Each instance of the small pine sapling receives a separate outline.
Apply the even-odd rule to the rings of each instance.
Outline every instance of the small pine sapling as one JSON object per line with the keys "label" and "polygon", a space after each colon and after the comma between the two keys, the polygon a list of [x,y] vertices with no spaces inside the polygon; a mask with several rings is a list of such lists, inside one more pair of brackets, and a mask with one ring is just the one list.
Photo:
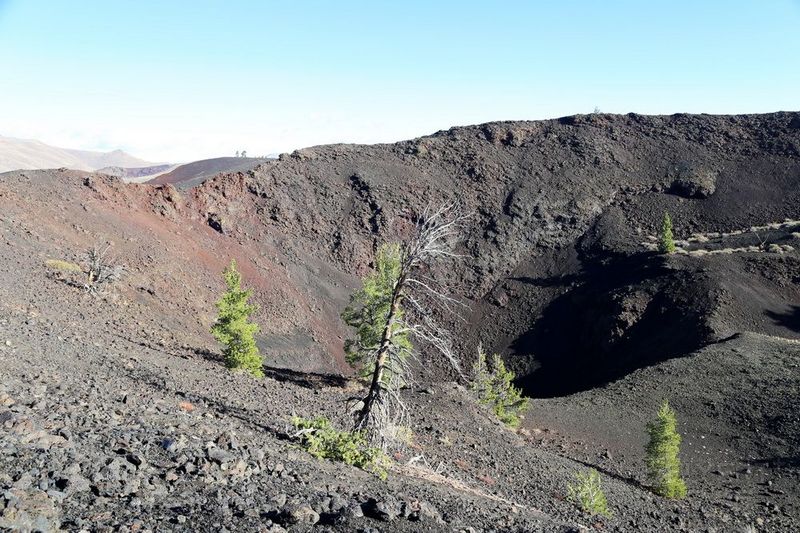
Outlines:
{"label": "small pine sapling", "polygon": [[608,508],[606,497],[602,489],[600,475],[595,469],[590,469],[585,472],[577,472],[575,476],[577,483],[568,485],[568,499],[586,513],[593,515],[598,515],[609,517],[611,513]]}
{"label": "small pine sapling", "polygon": [[665,400],[658,412],[656,419],[647,426],[649,441],[646,447],[646,463],[649,477],[653,485],[654,492],[664,497],[674,499],[681,499],[685,497],[687,491],[685,483],[680,474],[679,450],[681,441],[681,437],[677,430],[677,421],[675,412]]}
{"label": "small pine sapling", "polygon": [[671,218],[668,212],[665,211],[662,221],[662,226],[659,238],[658,251],[663,254],[669,254],[675,252],[676,247],[675,245]]}
{"label": "small pine sapling", "polygon": [[241,289],[241,275],[238,270],[234,259],[223,273],[227,290],[216,304],[219,313],[216,323],[212,326],[211,331],[214,337],[225,346],[223,353],[226,364],[231,370],[243,370],[258,378],[263,377],[263,359],[257,347],[254,335],[258,332],[259,328],[257,324],[249,322],[249,317],[258,308],[254,305],[247,303],[252,291]]}
{"label": "small pine sapling", "polygon": [[473,368],[472,390],[476,393],[480,404],[490,406],[497,417],[505,424],[510,427],[515,428],[519,426],[521,418],[528,407],[528,399],[523,397],[520,390],[512,384],[515,377],[514,372],[507,370],[501,357],[497,354],[493,354],[490,368],[487,362],[487,358],[483,347],[479,345],[478,350],[478,357]]}
{"label": "small pine sapling", "polygon": [[486,353],[481,343],[478,346],[478,356],[473,366],[473,376],[471,385],[471,389],[475,392],[479,399],[480,403],[486,403],[486,399],[491,398],[492,394],[491,388],[492,380],[492,374],[489,370],[487,361]]}

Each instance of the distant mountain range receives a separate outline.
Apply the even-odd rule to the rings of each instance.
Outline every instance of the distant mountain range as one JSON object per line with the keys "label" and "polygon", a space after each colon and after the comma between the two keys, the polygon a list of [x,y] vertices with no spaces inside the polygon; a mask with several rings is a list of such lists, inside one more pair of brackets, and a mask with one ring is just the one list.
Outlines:
{"label": "distant mountain range", "polygon": [[0,172],[15,170],[65,168],[88,171],[93,171],[111,167],[124,168],[141,168],[158,166],[158,164],[139,159],[121,150],[116,150],[108,152],[100,152],[68,149],[51,146],[36,140],[22,139],[0,136]]}
{"label": "distant mountain range", "polygon": [[250,170],[262,163],[275,158],[270,156],[256,158],[234,157],[223,157],[191,162],[185,164],[153,163],[135,157],[121,150],[102,152],[67,149],[52,146],[36,140],[0,136],[0,173],[16,170],[48,169],[61,168],[96,172],[118,177],[127,182],[150,182],[154,184],[172,184],[182,188],[188,188],[201,183],[217,174],[229,172],[242,172]]}

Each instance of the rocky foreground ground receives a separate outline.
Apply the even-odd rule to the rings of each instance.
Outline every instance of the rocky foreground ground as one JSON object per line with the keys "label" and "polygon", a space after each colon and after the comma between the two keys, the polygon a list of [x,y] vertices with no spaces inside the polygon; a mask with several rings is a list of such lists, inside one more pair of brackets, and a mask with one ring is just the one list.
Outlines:
{"label": "rocky foreground ground", "polygon": [[[219,362],[186,350],[154,349],[122,337],[108,315],[117,305],[92,301],[68,288],[50,286],[61,297],[47,301],[62,311],[40,312],[38,300],[16,311],[6,304],[2,321],[2,389],[0,393],[2,514],[0,525],[9,528],[134,531],[153,530],[304,530],[313,527],[338,531],[578,531],[584,527],[615,531],[733,531],[750,523],[763,531],[790,531],[797,527],[797,462],[790,455],[774,457],[775,439],[791,439],[800,422],[784,410],[797,400],[798,346],[753,335],[691,355],[714,376],[715,389],[698,388],[697,375],[688,375],[683,359],[641,372],[600,393],[534,402],[526,428],[516,435],[488,417],[460,385],[443,383],[407,392],[416,412],[414,447],[399,457],[387,482],[357,469],[312,458],[286,439],[289,415],[327,414],[342,422],[342,406],[349,392],[337,387],[310,388],[269,378],[260,381],[227,372]],[[686,436],[683,458],[691,495],[685,502],[669,503],[647,491],[641,461],[642,427],[657,395],[675,396]],[[614,516],[599,520],[581,515],[564,497],[573,473],[590,465],[600,469]],[[752,379],[754,363],[768,368],[769,382]],[[70,324],[57,320],[66,314],[80,321]],[[739,394],[744,381],[750,394]]]}

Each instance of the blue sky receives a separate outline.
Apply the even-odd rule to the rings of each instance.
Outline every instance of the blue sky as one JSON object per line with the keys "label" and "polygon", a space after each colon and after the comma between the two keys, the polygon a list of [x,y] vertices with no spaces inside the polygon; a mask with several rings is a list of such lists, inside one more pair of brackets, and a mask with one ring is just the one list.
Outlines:
{"label": "blue sky", "polygon": [[252,155],[281,152],[308,145],[335,142],[386,142],[415,137],[453,126],[508,119],[540,119],[593,111],[658,114],[680,112],[745,113],[800,109],[800,0],[504,1],[235,1],[93,1],[0,0],[0,135],[39,139],[55,145],[88,149],[124,149],[149,160],[180,161],[230,154],[244,148]]}

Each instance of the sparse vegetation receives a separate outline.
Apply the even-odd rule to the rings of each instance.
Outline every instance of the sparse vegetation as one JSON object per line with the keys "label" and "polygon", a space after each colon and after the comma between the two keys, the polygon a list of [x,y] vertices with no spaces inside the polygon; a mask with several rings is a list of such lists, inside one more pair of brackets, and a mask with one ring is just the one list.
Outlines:
{"label": "sparse vegetation", "polygon": [[362,431],[351,432],[336,430],[327,418],[323,417],[308,419],[292,416],[291,423],[297,430],[293,435],[310,454],[317,458],[343,462],[375,474],[382,479],[386,479],[388,475],[389,458],[380,448],[370,446]]}
{"label": "sparse vegetation", "polygon": [[487,357],[483,347],[479,345],[478,350],[478,357],[473,367],[473,379],[471,387],[476,394],[480,404],[489,406],[498,418],[509,427],[515,428],[519,426],[522,417],[528,406],[528,399],[523,397],[520,389],[514,386],[512,382],[515,378],[515,374],[506,368],[502,358],[497,354],[493,354],[491,364],[487,364]]}
{"label": "sparse vegetation", "polygon": [[385,430],[385,434],[390,441],[394,443],[400,448],[404,448],[415,447],[414,436],[413,430],[409,426],[401,425],[389,425]]}
{"label": "sparse vegetation", "polygon": [[667,254],[673,253],[676,247],[673,234],[672,222],[669,213],[665,211],[662,221],[662,225],[659,240],[658,249],[660,253]]}
{"label": "sparse vegetation", "polygon": [[259,331],[258,325],[249,321],[250,316],[256,311],[257,306],[247,303],[252,291],[241,289],[241,275],[238,271],[235,260],[231,260],[223,275],[228,289],[216,304],[219,313],[216,323],[212,326],[211,331],[215,338],[225,345],[224,354],[226,365],[233,370],[243,370],[258,378],[263,377],[263,359],[256,344],[254,335]]}
{"label": "sparse vegetation", "polygon": [[584,472],[577,472],[575,476],[577,482],[568,485],[568,499],[585,512],[594,515],[598,515],[607,517],[611,514],[608,508],[606,497],[602,489],[600,475],[595,469],[590,469]]}
{"label": "sparse vegetation", "polygon": [[[758,226],[724,232],[694,233],[682,240],[674,239],[674,253],[691,256],[743,253],[785,253],[794,251],[795,247],[790,244],[780,244],[779,240],[800,239],[800,233],[793,230],[800,226],[800,221],[786,219],[782,222],[773,222]],[[652,251],[662,251],[661,233],[658,235],[647,235],[648,242],[640,243],[645,248]],[[751,233],[757,244],[750,244],[744,237]],[[726,240],[739,237],[731,242],[739,246],[726,245]]]}
{"label": "sparse vegetation", "polygon": [[687,491],[685,483],[680,474],[680,461],[678,456],[681,441],[681,437],[677,430],[677,420],[675,412],[665,400],[658,412],[656,420],[648,424],[649,441],[646,447],[646,459],[648,474],[653,484],[654,492],[664,497],[674,499],[681,499],[685,497]]}
{"label": "sparse vegetation", "polygon": [[[795,490],[796,393],[800,388],[797,293],[793,288],[800,258],[800,225],[750,232],[749,226],[779,220],[797,204],[793,147],[800,134],[800,116],[782,113],[772,118],[597,116],[532,123],[493,123],[379,147],[338,145],[296,152],[257,168],[245,159],[240,170],[206,181],[189,169],[144,186],[81,171],[15,171],[0,176],[2,263],[0,330],[0,418],[4,419],[0,530],[78,526],[195,529],[355,530],[371,527],[399,531],[472,528],[478,531],[743,531],[800,531]],[[358,366],[366,382],[345,362],[343,344],[358,333],[338,316],[367,273],[389,272],[383,318],[425,198],[458,197],[476,214],[451,260],[435,258],[410,273],[418,282],[438,281],[446,294],[464,296],[464,319],[435,310],[432,317],[451,328],[467,380],[459,380],[414,328],[425,319],[412,302],[426,289],[407,283],[393,335],[409,340],[407,364],[395,381],[410,386],[384,392],[377,414],[397,398],[406,404],[406,423],[381,426],[382,435],[405,448],[382,450],[364,431],[350,432],[369,388],[384,331],[374,322]],[[267,379],[226,369],[223,348],[210,334],[231,256],[257,310],[250,316]],[[656,496],[645,464],[646,429],[666,397],[676,413],[685,500]],[[490,382],[496,351],[530,405],[516,430],[507,428],[470,387],[479,339],[483,339],[482,383]],[[704,202],[665,193],[666,166],[682,156],[723,173],[723,189]],[[86,293],[86,248],[113,241],[108,254],[126,267],[123,277],[98,298]],[[675,252],[662,256],[656,251],[665,208],[673,215]],[[394,266],[379,266],[379,244],[396,241]],[[343,461],[371,468],[369,457],[380,457],[387,480]],[[596,505],[592,468],[607,502]],[[431,150],[425,159],[409,153],[422,142]],[[726,330],[743,334],[707,346]],[[798,247],[785,255],[767,253],[789,245]],[[631,247],[646,238],[652,251]]]}
{"label": "sparse vegetation", "polygon": [[108,286],[120,279],[124,270],[123,266],[114,262],[109,255],[110,245],[94,246],[86,250],[84,266],[69,261],[58,259],[48,259],[44,263],[49,275],[75,287],[82,288],[91,294],[98,295]]}
{"label": "sparse vegetation", "polygon": [[79,264],[68,261],[57,259],[47,259],[44,263],[46,274],[49,278],[62,282],[74,287],[84,288],[85,273],[83,267]]}

